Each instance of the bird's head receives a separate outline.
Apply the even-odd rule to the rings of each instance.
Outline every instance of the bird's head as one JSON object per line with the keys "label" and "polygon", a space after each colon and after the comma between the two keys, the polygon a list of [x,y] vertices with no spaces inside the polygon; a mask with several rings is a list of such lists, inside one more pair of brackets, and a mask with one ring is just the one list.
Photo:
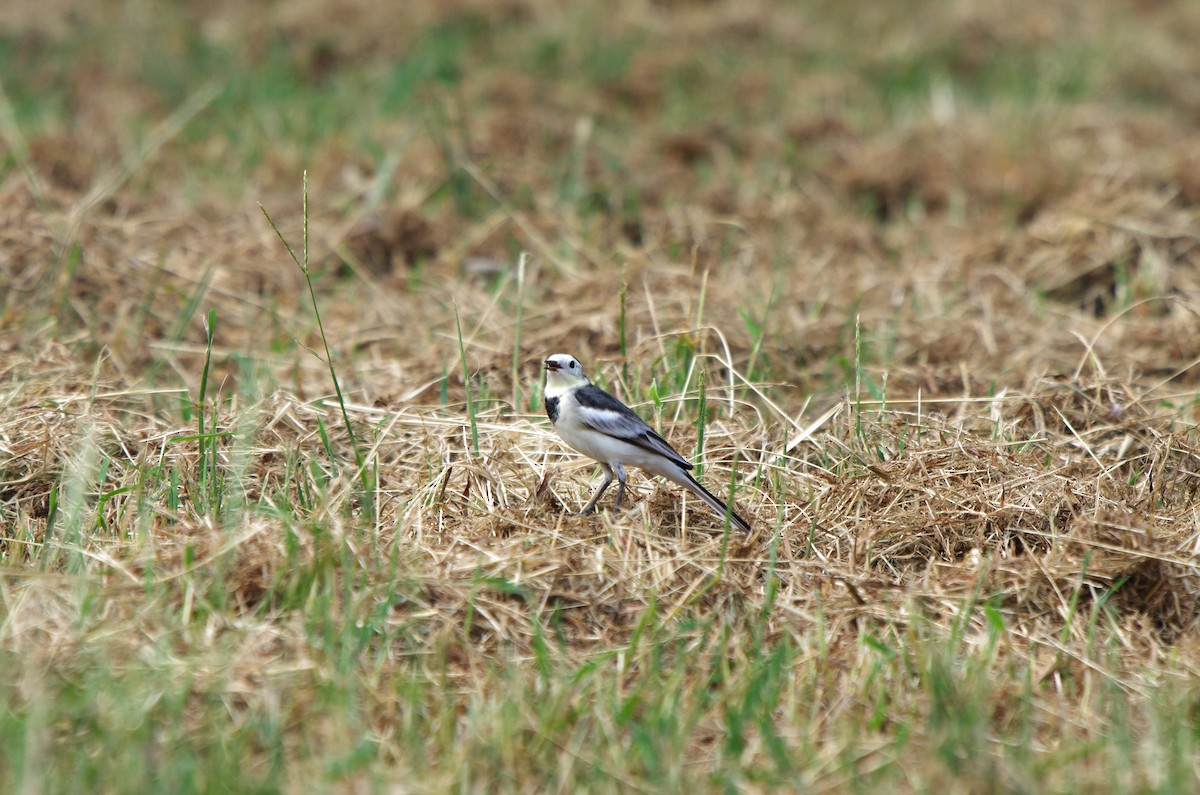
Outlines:
{"label": "bird's head", "polygon": [[570,354],[560,353],[551,356],[545,360],[546,382],[548,392],[557,392],[580,385],[589,383],[578,360]]}

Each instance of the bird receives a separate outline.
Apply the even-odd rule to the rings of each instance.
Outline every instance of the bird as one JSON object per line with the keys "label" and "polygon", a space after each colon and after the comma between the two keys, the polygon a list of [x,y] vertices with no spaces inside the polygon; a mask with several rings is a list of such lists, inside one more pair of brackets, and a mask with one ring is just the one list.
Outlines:
{"label": "bird", "polygon": [[567,353],[557,353],[544,360],[545,376],[544,400],[547,414],[555,430],[568,446],[598,462],[604,472],[604,481],[580,515],[590,515],[615,476],[619,483],[614,509],[620,509],[626,482],[626,465],[635,466],[665,478],[689,490],[740,531],[750,532],[751,525],[698,482],[690,472],[694,467],[638,415],[618,399],[590,382],[577,358]]}

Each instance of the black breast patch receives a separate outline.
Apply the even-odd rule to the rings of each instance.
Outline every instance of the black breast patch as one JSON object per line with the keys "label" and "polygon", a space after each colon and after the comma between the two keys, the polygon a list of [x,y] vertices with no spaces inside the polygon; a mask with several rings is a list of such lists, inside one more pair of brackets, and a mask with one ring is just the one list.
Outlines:
{"label": "black breast patch", "polygon": [[549,418],[552,423],[556,423],[559,415],[559,402],[560,398],[556,397],[547,397],[545,400],[546,411]]}

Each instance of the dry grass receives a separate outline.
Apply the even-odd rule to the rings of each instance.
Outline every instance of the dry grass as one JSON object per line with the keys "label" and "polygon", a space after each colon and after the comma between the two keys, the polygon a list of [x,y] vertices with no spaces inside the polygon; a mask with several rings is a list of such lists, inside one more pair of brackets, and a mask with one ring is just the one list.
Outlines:
{"label": "dry grass", "polygon": [[[364,3],[309,2],[274,11],[216,7],[197,16],[165,11],[142,46],[72,55],[73,30],[122,43],[143,17],[85,21],[50,13],[12,16],[0,179],[0,657],[14,673],[0,690],[0,779],[5,790],[140,790],[637,791],[712,790],[1187,791],[1195,785],[1200,644],[1200,442],[1197,437],[1200,200],[1195,179],[1199,16],[1189,2],[1148,4],[1134,33],[1122,3],[923,4],[926,14],[736,3],[649,3],[564,11],[537,2],[420,4],[404,20]],[[568,349],[690,455],[704,403],[703,480],[735,499],[756,530],[726,537],[709,511],[670,486],[635,476],[627,512],[577,518],[595,472],[561,446],[540,413],[539,361]],[[301,245],[300,172],[309,169],[312,260],[319,304],[372,488],[366,493],[330,382],[305,282],[255,204],[262,202],[293,246]],[[179,73],[191,32],[242,69],[213,95]],[[454,310],[458,308],[470,382],[463,381]],[[210,307],[217,318],[211,352],[201,325]],[[412,93],[393,71],[417,63]],[[473,450],[468,387],[480,438]]]}

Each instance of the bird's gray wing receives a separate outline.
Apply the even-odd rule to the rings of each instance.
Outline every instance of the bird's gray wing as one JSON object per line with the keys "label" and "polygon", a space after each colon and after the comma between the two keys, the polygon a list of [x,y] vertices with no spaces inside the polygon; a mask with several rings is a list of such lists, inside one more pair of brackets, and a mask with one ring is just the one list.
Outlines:
{"label": "bird's gray wing", "polygon": [[594,385],[588,384],[575,391],[574,398],[582,410],[580,414],[581,422],[591,429],[622,440],[664,456],[686,470],[691,470],[694,466],[681,456],[667,441],[621,401]]}

